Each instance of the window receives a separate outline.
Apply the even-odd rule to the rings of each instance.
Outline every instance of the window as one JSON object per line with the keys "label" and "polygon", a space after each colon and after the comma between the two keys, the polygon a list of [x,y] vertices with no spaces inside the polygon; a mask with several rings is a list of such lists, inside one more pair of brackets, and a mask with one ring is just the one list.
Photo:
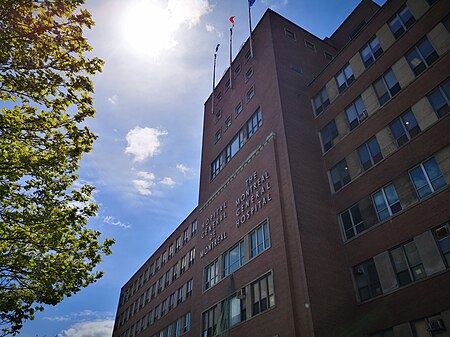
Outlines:
{"label": "window", "polygon": [[159,257],[158,256],[155,262],[155,272],[159,270],[161,266],[161,258]]}
{"label": "window", "polygon": [[333,55],[325,51],[324,53],[325,57],[325,59],[326,59],[331,61],[333,59]]}
{"label": "window", "polygon": [[221,130],[219,129],[215,134],[215,141],[216,143],[219,139],[220,141],[221,135]]}
{"label": "window", "polygon": [[180,318],[176,320],[175,325],[175,337],[179,337],[181,334],[181,318]]}
{"label": "window", "polygon": [[251,56],[251,52],[252,51],[248,50],[245,55],[246,56],[244,56],[246,61],[247,61],[251,58],[252,54]]}
{"label": "window", "polygon": [[160,308],[158,304],[156,307],[155,305],[154,312],[154,319],[155,321],[159,319],[160,312]]}
{"label": "window", "polygon": [[205,268],[204,277],[205,286],[205,290],[209,289],[217,283],[219,278],[218,265],[218,260],[216,260],[213,262]]}
{"label": "window", "polygon": [[250,138],[262,125],[262,115],[260,110],[258,108],[258,112],[253,115],[249,120],[247,123],[247,138]]}
{"label": "window", "polygon": [[410,322],[413,332],[414,337],[431,337],[429,336],[438,337],[445,337],[449,336],[448,331],[448,327],[446,327],[443,320],[441,315],[435,315],[435,316],[424,318]]}
{"label": "window", "polygon": [[190,329],[190,314],[189,312],[184,316],[184,320],[183,333],[188,332]]}
{"label": "window", "polygon": [[434,230],[434,234],[440,251],[444,259],[445,263],[448,269],[450,266],[450,222],[447,222]]}
{"label": "window", "polygon": [[230,79],[228,79],[225,84],[225,88],[226,90],[230,88],[231,87],[230,84],[230,82],[231,84]]}
{"label": "window", "polygon": [[189,260],[188,267],[190,267],[194,264],[195,260],[195,247],[193,248],[189,251]]}
{"label": "window", "polygon": [[420,200],[421,199],[445,186],[446,182],[442,174],[438,164],[435,159],[436,158],[431,158],[418,166],[409,171],[409,174]]}
{"label": "window", "polygon": [[189,234],[190,228],[188,228],[184,230],[183,233],[183,244],[186,244],[188,242],[190,234],[190,232]]}
{"label": "window", "polygon": [[426,37],[420,41],[411,51],[406,54],[406,58],[411,68],[415,74],[417,76],[438,59],[439,57],[431,44]]}
{"label": "window", "polygon": [[315,111],[316,116],[320,114],[330,103],[328,95],[325,86],[313,99],[313,103]]}
{"label": "window", "polygon": [[162,265],[166,265],[165,264],[167,261],[168,255],[167,250],[165,250],[162,255]]}
{"label": "window", "polygon": [[381,106],[391,99],[396,93],[400,91],[401,88],[392,70],[391,69],[388,71],[374,83],[374,88]]}
{"label": "window", "polygon": [[377,140],[375,136],[374,136],[366,143],[357,149],[358,154],[359,158],[363,171],[365,171],[383,159],[383,155],[382,154]]}
{"label": "window", "polygon": [[241,64],[237,65],[234,71],[236,76],[238,74],[239,74],[241,70],[241,65],[239,65]]}
{"label": "window", "polygon": [[184,255],[186,256],[183,256],[181,260],[180,275],[182,274],[186,271],[187,267],[187,263],[188,255]]}
{"label": "window", "polygon": [[186,297],[190,297],[192,295],[193,285],[193,281],[192,279],[188,281],[186,285]]}
{"label": "window", "polygon": [[390,29],[396,39],[398,39],[415,21],[415,20],[408,8],[404,5],[399,12],[388,22]]}
{"label": "window", "polygon": [[398,118],[393,121],[390,125],[390,128],[393,135],[397,142],[398,147],[399,147],[406,143],[411,139],[421,132],[419,125],[418,125],[413,113],[409,110],[403,114]]}
{"label": "window", "polygon": [[381,286],[375,264],[373,259],[371,259],[353,268],[353,275],[356,286],[358,292],[359,300],[364,301],[382,294]]}
{"label": "window", "polygon": [[385,219],[402,210],[402,209],[394,184],[390,184],[375,192],[372,196],[373,201],[379,220],[382,221]]}
{"label": "window", "polygon": [[369,42],[365,47],[360,50],[360,54],[365,65],[367,67],[373,63],[383,52],[383,50],[381,46],[377,37],[375,35]]}
{"label": "window", "polygon": [[296,39],[295,34],[291,31],[285,28],[285,35],[290,38],[294,40]]}
{"label": "window", "polygon": [[246,95],[246,99],[248,103],[254,95],[255,93],[253,85],[248,91]]}
{"label": "window", "polygon": [[303,73],[303,69],[299,66],[301,65],[295,64],[291,64],[289,65],[290,69],[291,69],[297,73],[301,74]]}
{"label": "window", "polygon": [[182,245],[182,239],[180,235],[176,240],[176,245],[175,252],[178,252],[180,249]]}
{"label": "window", "polygon": [[163,288],[164,280],[163,281],[163,276],[161,276],[158,281],[158,294],[162,292]]}
{"label": "window", "polygon": [[221,153],[213,162],[211,165],[211,179],[215,178],[217,175],[221,170],[224,165],[223,154]]}
{"label": "window", "polygon": [[174,253],[174,244],[172,243],[169,247],[168,258],[169,260],[173,257]]}
{"label": "window", "polygon": [[307,40],[305,40],[305,45],[307,48],[312,50],[315,51],[315,45],[311,42]]}
{"label": "window", "polygon": [[345,158],[342,160],[335,166],[330,170],[330,174],[333,186],[335,192],[339,191],[342,187],[349,183],[351,180],[349,173],[348,166],[346,162]]}
{"label": "window", "polygon": [[216,96],[217,100],[220,100],[222,97],[222,92],[219,92]]}
{"label": "window", "polygon": [[351,40],[357,36],[357,35],[362,29],[366,24],[366,22],[364,18],[355,28],[354,30],[350,32],[349,37],[350,41]]}
{"label": "window", "polygon": [[245,80],[246,82],[252,77],[253,73],[253,69],[254,68],[250,67],[245,74]]}
{"label": "window", "polygon": [[223,264],[222,272],[222,276],[225,277],[232,273],[237,269],[243,264],[245,260],[244,253],[245,251],[244,246],[244,242],[243,240],[228,251],[223,254],[222,259],[222,266]]}
{"label": "window", "polygon": [[177,290],[177,304],[178,304],[182,303],[183,299],[183,286],[181,287]]}
{"label": "window", "polygon": [[226,130],[230,127],[232,123],[231,116],[229,116],[225,121],[225,130]]}
{"label": "window", "polygon": [[252,258],[258,255],[270,247],[270,240],[268,226],[267,222],[264,222],[264,223],[250,233],[250,258]]}
{"label": "window", "polygon": [[367,112],[363,101],[361,97],[358,97],[355,101],[345,108],[345,111],[350,128],[350,130],[352,130],[362,122],[363,120],[367,118]]}
{"label": "window", "polygon": [[240,298],[240,296],[234,295],[229,300],[229,311],[228,316],[229,322],[229,326],[233,326],[241,322],[246,320],[246,313],[245,296],[244,298]]}
{"label": "window", "polygon": [[216,335],[216,331],[218,318],[218,314],[217,305],[216,305],[210,309],[202,314],[202,337],[212,337]]}
{"label": "window", "polygon": [[251,283],[251,293],[252,311],[252,315],[255,315],[266,310],[275,305],[274,292],[273,281],[271,272],[261,278],[255,282]]}
{"label": "window", "polygon": [[237,106],[235,108],[235,114],[236,116],[240,114],[242,111],[242,102],[239,102]]}
{"label": "window", "polygon": [[424,268],[421,259],[414,241],[411,241],[403,245],[394,249],[390,250],[390,254],[391,258],[396,274],[399,286],[403,286],[408,284],[416,280],[426,277],[425,269]]}
{"label": "window", "polygon": [[344,91],[354,80],[354,77],[350,64],[347,64],[335,77],[339,91],[340,93]]}
{"label": "window", "polygon": [[193,237],[196,234],[197,228],[198,223],[197,220],[194,220],[191,224],[191,231]]}
{"label": "window", "polygon": [[345,211],[339,215],[340,221],[345,238],[346,241],[351,238],[365,230],[365,227],[360,210],[358,205],[356,204]]}
{"label": "window", "polygon": [[165,273],[165,278],[164,282],[166,289],[167,287],[170,283],[170,270]]}
{"label": "window", "polygon": [[178,262],[173,266],[172,271],[172,283],[178,276]]}
{"label": "window", "polygon": [[167,304],[168,300],[166,299],[162,302],[161,307],[161,316],[164,316],[166,313],[167,308]]}
{"label": "window", "polygon": [[170,295],[169,300],[169,304],[168,309],[169,311],[173,309],[175,304],[175,299],[176,293],[174,293]]}
{"label": "window", "polygon": [[450,80],[448,80],[428,95],[428,99],[434,110],[438,116],[440,118],[444,116],[449,113],[450,109]]}
{"label": "window", "polygon": [[329,123],[320,131],[320,135],[322,143],[323,149],[325,152],[335,145],[335,144],[334,140],[338,137],[338,132],[336,126],[334,118],[330,123]]}

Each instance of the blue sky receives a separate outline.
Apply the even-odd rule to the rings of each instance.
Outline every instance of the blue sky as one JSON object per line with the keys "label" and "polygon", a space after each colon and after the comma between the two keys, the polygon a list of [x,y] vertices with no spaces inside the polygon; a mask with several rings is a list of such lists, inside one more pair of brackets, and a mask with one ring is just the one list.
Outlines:
{"label": "blue sky", "polygon": [[[110,337],[121,286],[125,283],[190,212],[197,206],[203,113],[203,104],[211,91],[213,53],[217,43],[221,44],[217,61],[217,81],[228,66],[228,41],[229,17],[235,15],[234,56],[248,36],[247,0],[87,0],[86,8],[92,13],[97,25],[86,33],[95,54],[106,62],[102,73],[94,78],[96,117],[87,123],[99,137],[94,146],[94,150],[82,159],[79,180],[96,186],[94,197],[100,208],[98,216],[90,221],[89,227],[102,231],[105,237],[114,238],[113,254],[105,258],[99,269],[105,270],[105,276],[95,284],[66,299],[55,307],[49,307],[32,321],[26,322],[19,337]],[[330,36],[360,0],[256,0],[252,10],[252,21],[255,26],[268,7],[322,38]]]}

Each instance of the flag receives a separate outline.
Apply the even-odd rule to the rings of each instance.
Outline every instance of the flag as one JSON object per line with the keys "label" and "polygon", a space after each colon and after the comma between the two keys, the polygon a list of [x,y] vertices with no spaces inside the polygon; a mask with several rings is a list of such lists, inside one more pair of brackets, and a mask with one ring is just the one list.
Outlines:
{"label": "flag", "polygon": [[248,1],[250,7],[254,4],[256,0],[248,0]]}
{"label": "flag", "polygon": [[217,44],[217,45],[215,49],[215,54],[217,54],[220,46],[220,44]]}
{"label": "flag", "polygon": [[232,24],[231,29],[233,29],[235,24],[234,21],[235,16],[231,16],[229,19],[229,20],[231,23]]}

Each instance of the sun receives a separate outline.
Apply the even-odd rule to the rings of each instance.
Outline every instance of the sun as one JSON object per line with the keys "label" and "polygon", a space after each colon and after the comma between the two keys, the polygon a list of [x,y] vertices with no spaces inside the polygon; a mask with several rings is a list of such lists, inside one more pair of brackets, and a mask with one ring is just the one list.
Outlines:
{"label": "sun", "polygon": [[174,28],[169,11],[153,3],[149,0],[141,0],[130,2],[127,8],[124,12],[121,30],[126,48],[129,48],[129,52],[137,54],[143,54],[147,56],[158,56],[164,50],[170,49],[177,44],[173,37]]}

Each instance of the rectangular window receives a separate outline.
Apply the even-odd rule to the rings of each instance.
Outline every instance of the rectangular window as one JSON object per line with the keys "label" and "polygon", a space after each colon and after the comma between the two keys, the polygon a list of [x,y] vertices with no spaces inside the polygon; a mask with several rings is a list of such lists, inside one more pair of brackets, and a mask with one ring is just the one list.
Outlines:
{"label": "rectangular window", "polygon": [[372,196],[373,203],[379,219],[381,221],[402,210],[401,204],[398,197],[394,184],[390,184],[375,192]]}
{"label": "rectangular window", "polygon": [[218,317],[219,316],[217,312],[217,305],[215,305],[215,306],[208,310],[202,314],[202,337],[212,337],[216,335],[216,332]]}
{"label": "rectangular window", "polygon": [[245,74],[245,81],[247,82],[253,75],[253,69],[254,68],[250,67]]}
{"label": "rectangular window", "polygon": [[313,51],[317,50],[315,48],[315,45],[311,42],[307,40],[305,40],[305,46],[309,49],[313,50]]}
{"label": "rectangular window", "polygon": [[347,64],[335,77],[339,91],[340,93],[344,91],[354,80],[354,77],[350,64]]}
{"label": "rectangular window", "polygon": [[224,127],[225,125],[225,130],[226,130],[231,126],[232,122],[231,116],[230,116],[225,120]]}
{"label": "rectangular window", "polygon": [[166,272],[165,275],[164,283],[166,288],[167,288],[170,283],[171,278],[170,277],[170,270]]}
{"label": "rectangular window", "polygon": [[167,263],[168,255],[168,253],[166,249],[162,254],[162,265],[166,265],[164,264]]}
{"label": "rectangular window", "polygon": [[170,295],[169,300],[169,304],[168,309],[169,311],[173,309],[175,304],[175,301],[176,293],[174,293]]}
{"label": "rectangular window", "polygon": [[391,69],[388,71],[373,84],[376,93],[381,107],[383,105],[388,101],[398,92],[399,92],[401,88],[392,70]]}
{"label": "rectangular window", "polygon": [[197,220],[194,220],[191,224],[191,231],[193,237],[196,234],[197,228],[198,223]]}
{"label": "rectangular window", "polygon": [[349,174],[349,170],[345,158],[342,160],[335,166],[330,170],[330,176],[332,181],[333,187],[335,192],[339,191],[340,189],[351,181],[351,178]]}
{"label": "rectangular window", "polygon": [[388,23],[389,26],[391,31],[396,39],[397,39],[415,22],[415,18],[414,18],[406,5],[400,9],[400,10]]}
{"label": "rectangular window", "polygon": [[180,318],[176,320],[175,325],[175,337],[179,337],[181,334],[181,318]]}
{"label": "rectangular window", "polygon": [[251,56],[251,52],[252,51],[248,50],[245,55],[246,56],[244,56],[246,61],[247,61],[251,58],[252,54]]}
{"label": "rectangular window", "polygon": [[183,244],[186,244],[188,242],[190,235],[190,228],[188,228],[184,230],[183,233]]}
{"label": "rectangular window", "polygon": [[258,255],[270,247],[270,240],[268,227],[268,223],[264,221],[264,223],[251,232],[249,236],[250,238],[250,258],[252,258]]}
{"label": "rectangular window", "polygon": [[162,276],[161,276],[158,281],[158,294],[162,292],[163,288],[164,281]]}
{"label": "rectangular window", "polygon": [[240,295],[236,295],[232,296],[229,300],[229,313],[228,318],[229,322],[229,326],[233,326],[241,322],[246,320],[246,312],[245,297],[245,293],[246,292],[242,293],[242,288],[240,291]]}
{"label": "rectangular window", "polygon": [[345,211],[340,214],[339,217],[342,229],[346,240],[351,238],[365,230],[365,226],[358,204],[354,205]]}
{"label": "rectangular window", "polygon": [[179,304],[183,302],[183,292],[184,286],[180,287],[177,291],[177,304]]}
{"label": "rectangular window", "polygon": [[235,71],[234,69],[235,75],[239,74],[241,70],[241,66],[242,65],[238,64],[235,69]]}
{"label": "rectangular window", "polygon": [[190,329],[190,314],[188,311],[184,317],[183,333],[185,333],[189,331]]}
{"label": "rectangular window", "polygon": [[329,60],[330,62],[333,58],[333,55],[325,51],[324,53],[325,57],[325,59]]}
{"label": "rectangular window", "polygon": [[161,267],[161,258],[159,257],[158,256],[155,262],[155,272],[159,270]]}
{"label": "rectangular window", "polygon": [[406,243],[399,247],[390,250],[390,254],[399,285],[399,286],[403,286],[408,284],[416,280],[426,277],[425,269],[424,268],[418,251],[414,241],[411,241]]}
{"label": "rectangular window", "polygon": [[259,108],[256,113],[251,117],[247,123],[247,139],[251,137],[262,125],[262,114]]}
{"label": "rectangular window", "polygon": [[431,194],[445,186],[447,184],[442,174],[439,165],[434,157],[422,163],[418,166],[410,170],[409,174],[418,195],[419,199],[421,199]]}
{"label": "rectangular window", "polygon": [[295,33],[285,28],[285,35],[290,38],[294,40],[296,39],[295,34]]}
{"label": "rectangular window", "polygon": [[381,286],[375,264],[373,259],[371,259],[353,268],[353,275],[358,293],[359,299],[360,301],[364,301],[382,294]]}
{"label": "rectangular window", "polygon": [[215,142],[219,141],[221,137],[221,130],[219,129],[215,134]]}
{"label": "rectangular window", "polygon": [[195,248],[192,248],[189,252],[189,260],[188,267],[190,267],[194,264],[195,260]]}
{"label": "rectangular window", "polygon": [[434,235],[437,242],[437,244],[446,264],[447,268],[449,268],[450,266],[450,222],[447,222],[434,230]]}
{"label": "rectangular window", "polygon": [[245,259],[244,255],[245,251],[244,244],[243,240],[228,251],[223,254],[222,259],[222,276],[225,277],[232,273],[237,269],[244,263]]}
{"label": "rectangular window", "polygon": [[367,112],[363,101],[361,97],[358,97],[358,98],[345,108],[345,111],[350,128],[350,130],[352,130],[357,126],[364,120],[367,118]]}
{"label": "rectangular window", "polygon": [[363,171],[365,171],[370,168],[383,159],[383,155],[382,154],[377,140],[375,136],[374,136],[366,143],[357,149],[358,156],[362,167]]}
{"label": "rectangular window", "polygon": [[274,291],[272,275],[273,274],[269,273],[251,284],[251,294],[252,312],[252,316],[262,312],[274,306],[275,304]]}
{"label": "rectangular window", "polygon": [[225,90],[229,89],[230,87],[230,82],[231,84],[230,79],[228,79],[225,84]]}
{"label": "rectangular window", "polygon": [[164,316],[166,313],[167,308],[167,304],[168,300],[166,299],[162,302],[161,307],[161,316]]}
{"label": "rectangular window", "polygon": [[176,263],[175,264],[172,269],[172,282],[175,281],[178,276],[178,262]]}
{"label": "rectangular window", "polygon": [[190,297],[192,295],[193,285],[193,281],[192,279],[188,281],[186,285],[186,297]]}
{"label": "rectangular window", "polygon": [[187,263],[188,255],[184,255],[186,256],[183,256],[181,260],[180,275],[182,274],[186,271],[187,267]]}
{"label": "rectangular window", "polygon": [[417,77],[421,73],[438,59],[439,57],[431,44],[426,37],[420,41],[415,47],[406,54],[406,58],[411,68]]}
{"label": "rectangular window", "polygon": [[369,42],[365,47],[360,50],[360,54],[365,65],[367,67],[373,63],[383,52],[383,50],[381,46],[377,37],[375,35]]}
{"label": "rectangular window", "polygon": [[416,120],[414,115],[411,110],[404,113],[399,117],[389,124],[392,134],[396,140],[398,147],[399,147],[406,143],[421,132],[421,130]]}
{"label": "rectangular window", "polygon": [[246,98],[247,102],[249,102],[254,95],[255,93],[254,87],[253,86],[247,91]]}
{"label": "rectangular window", "polygon": [[427,96],[429,101],[437,115],[440,118],[444,116],[449,113],[450,109],[450,80],[448,80],[445,82]]}
{"label": "rectangular window", "polygon": [[174,253],[174,245],[173,243],[169,246],[168,257],[169,260],[173,257]]}
{"label": "rectangular window", "polygon": [[315,111],[316,116],[318,116],[330,103],[326,88],[324,87],[313,99],[313,103]]}
{"label": "rectangular window", "polygon": [[219,267],[218,260],[215,260],[215,261],[206,267],[205,266],[204,275],[204,289],[206,290],[210,288],[216,284],[218,282],[219,278]]}
{"label": "rectangular window", "polygon": [[235,114],[236,116],[240,114],[242,111],[242,102],[243,101],[239,102],[237,106],[235,108]]}
{"label": "rectangular window", "polygon": [[336,126],[335,120],[334,119],[326,125],[320,132],[320,135],[324,152],[328,151],[329,149],[335,145],[335,144],[334,140],[338,137],[338,132]]}
{"label": "rectangular window", "polygon": [[180,249],[182,245],[182,239],[180,235],[176,240],[176,245],[175,252],[178,252]]}

